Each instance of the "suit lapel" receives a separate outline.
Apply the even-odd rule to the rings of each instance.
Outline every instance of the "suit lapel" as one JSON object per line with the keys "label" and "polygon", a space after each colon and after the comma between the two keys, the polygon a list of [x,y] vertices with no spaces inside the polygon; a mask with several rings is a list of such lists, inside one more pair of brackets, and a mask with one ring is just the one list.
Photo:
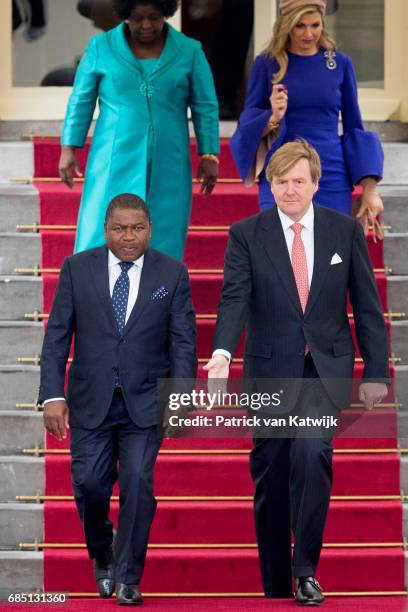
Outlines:
{"label": "suit lapel", "polygon": [[167,30],[166,38],[163,49],[156,66],[150,75],[145,75],[138,60],[131,49],[125,35],[125,24],[123,23],[112,30],[113,42],[115,49],[120,55],[123,60],[137,70],[140,77],[143,81],[147,80],[150,81],[160,72],[166,68],[173,60],[179,58],[179,46],[177,42],[177,32],[168,24],[166,24]]}
{"label": "suit lapel", "polygon": [[322,289],[325,279],[330,267],[331,257],[335,251],[336,240],[336,236],[327,217],[319,207],[314,206],[314,264],[312,280],[309,296],[305,313],[305,318],[310,313]]}
{"label": "suit lapel", "polygon": [[179,45],[177,41],[178,33],[173,27],[166,23],[167,31],[166,40],[161,54],[158,62],[156,66],[152,72],[150,76],[150,81],[157,76],[157,74],[165,70],[171,62],[179,57]]}
{"label": "suit lapel", "polygon": [[151,296],[157,284],[157,279],[156,266],[157,268],[156,258],[153,252],[149,248],[145,255],[141,275],[137,299],[124,329],[124,334],[128,333],[129,329],[135,324],[140,317],[146,305],[150,302]]}
{"label": "suit lapel", "polygon": [[289,297],[296,309],[302,314],[301,306],[294,276],[292,267],[286,242],[276,206],[264,215],[261,226],[260,238],[263,246],[271,262],[276,270]]}
{"label": "suit lapel", "polygon": [[110,323],[119,334],[111,300],[109,282],[108,251],[107,247],[103,246],[93,252],[92,257],[90,262],[91,266],[92,277],[96,290],[99,295],[101,302],[101,304],[107,315]]}

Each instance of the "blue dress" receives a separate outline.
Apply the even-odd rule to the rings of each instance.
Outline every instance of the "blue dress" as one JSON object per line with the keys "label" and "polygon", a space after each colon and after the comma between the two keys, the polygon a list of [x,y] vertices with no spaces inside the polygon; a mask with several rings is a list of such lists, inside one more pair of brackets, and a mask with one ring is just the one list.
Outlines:
{"label": "blue dress", "polygon": [[[288,52],[288,70],[282,82],[288,88],[288,109],[281,123],[277,137],[267,150],[262,170],[259,175],[259,200],[261,211],[274,206],[274,199],[264,171],[271,156],[281,145],[298,137],[302,137],[316,148],[321,158],[323,175],[315,199],[316,203],[346,214],[351,214],[353,186],[366,176],[383,177],[383,151],[377,134],[365,131],[358,104],[356,78],[351,59],[343,53],[335,52],[335,68],[329,69],[324,49],[311,56],[300,56]],[[262,134],[272,113],[269,98],[272,92],[273,75],[278,71],[278,64],[267,55],[263,54],[256,58],[251,71],[244,110],[239,120],[237,129],[231,140],[231,149],[242,179],[246,182],[251,182],[255,163],[262,139]],[[343,126],[343,136],[338,135],[339,116],[341,112]]]}

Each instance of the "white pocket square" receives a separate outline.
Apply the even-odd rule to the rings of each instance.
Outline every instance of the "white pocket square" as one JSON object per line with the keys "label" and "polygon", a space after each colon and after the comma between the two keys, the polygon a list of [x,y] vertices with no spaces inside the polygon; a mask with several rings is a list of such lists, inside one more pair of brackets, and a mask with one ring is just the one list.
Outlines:
{"label": "white pocket square", "polygon": [[331,264],[329,265],[333,265],[337,264],[342,263],[343,260],[341,258],[338,254],[339,253],[335,253],[332,258],[331,260]]}

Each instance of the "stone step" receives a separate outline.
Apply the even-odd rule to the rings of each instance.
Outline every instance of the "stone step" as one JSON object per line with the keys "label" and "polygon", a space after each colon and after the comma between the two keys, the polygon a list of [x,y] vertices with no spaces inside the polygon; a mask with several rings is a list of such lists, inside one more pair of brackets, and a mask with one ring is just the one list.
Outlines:
{"label": "stone step", "polygon": [[[0,184],[0,232],[16,232],[16,224],[26,225],[39,222],[39,208],[38,195],[36,190],[32,185],[4,184]],[[384,224],[391,226],[393,232],[408,232],[408,186],[381,185],[380,189],[384,204],[384,212],[382,216]]]}
{"label": "stone step", "polygon": [[406,550],[405,555],[405,585],[408,585],[408,553]]}
{"label": "stone step", "polygon": [[41,263],[41,243],[39,234],[27,234],[14,232],[16,233],[0,233],[0,242],[1,246],[0,261],[0,275],[8,275],[13,274],[15,268],[32,267]]}
{"label": "stone step", "polygon": [[0,276],[0,320],[23,320],[26,313],[33,313],[35,310],[42,311],[42,282],[40,277],[21,276]]}
{"label": "stone step", "polygon": [[0,454],[5,455],[14,455],[21,452],[25,448],[33,448],[37,445],[44,448],[44,435],[43,416],[41,412],[16,410],[5,410],[0,412]]}
{"label": "stone step", "polygon": [[[31,313],[35,311],[42,312],[42,282],[41,277],[5,275],[0,277],[0,320],[23,320],[26,313]],[[388,302],[390,311],[397,312],[404,312],[408,319],[408,276],[394,276],[392,275],[388,277]]]}
{"label": "stone step", "polygon": [[18,550],[21,542],[33,542],[34,540],[43,541],[43,508],[42,504],[28,503],[11,503],[0,503],[0,545],[2,549]]}
{"label": "stone step", "polygon": [[38,366],[15,365],[0,365],[0,412],[6,410],[14,410],[17,403],[32,403],[36,402],[38,396],[40,369]]}
{"label": "stone step", "polygon": [[385,158],[383,184],[394,185],[408,185],[408,144],[404,143],[383,143],[384,153]]}
{"label": "stone step", "polygon": [[[34,168],[33,157],[33,143],[29,141],[25,142],[15,141],[5,142],[0,142],[0,180],[6,181],[11,178],[20,177],[32,177]],[[394,185],[408,185],[408,145],[404,143],[388,143],[383,143],[385,161],[383,183]],[[225,135],[230,135],[231,129],[225,130]]]}
{"label": "stone step", "polygon": [[[0,551],[0,599],[5,600],[11,593],[41,591],[43,587],[43,553],[34,551],[30,552],[22,551]],[[8,611],[10,606],[6,606]],[[30,609],[27,605],[26,610]]]}
{"label": "stone step", "polygon": [[408,186],[381,185],[380,186],[380,190],[384,205],[384,211],[382,214],[382,220],[384,224],[391,226],[391,232],[408,232]]}
{"label": "stone step", "polygon": [[0,363],[5,365],[10,364],[17,364],[18,357],[27,356],[31,356],[40,353],[42,345],[43,335],[43,324],[39,322],[13,321],[0,321]]}
{"label": "stone step", "polygon": [[395,387],[395,395],[398,402],[402,404],[402,411],[408,411],[408,365],[398,365],[394,367],[395,375],[395,379],[394,383]]}
{"label": "stone step", "polygon": [[[400,483],[401,488],[404,492],[405,495],[408,495],[408,455],[404,454],[402,455],[401,456],[401,485]],[[402,443],[401,445],[401,449],[403,447]],[[408,448],[405,445],[404,448]]]}
{"label": "stone step", "polygon": [[15,502],[18,495],[30,495],[43,494],[44,488],[44,479],[43,475],[44,465],[44,459],[36,457],[15,455],[11,456],[4,455],[0,457],[0,502]]}
{"label": "stone step", "polygon": [[[29,178],[33,176],[34,169],[33,152],[33,146],[32,142],[26,141],[12,141],[10,142],[0,142],[0,181],[7,181],[11,178],[22,177]],[[408,185],[408,145],[405,143],[383,143],[385,159],[383,185]]]}
{"label": "stone step", "polygon": [[39,216],[39,207],[38,194],[35,188],[31,185],[10,184],[0,185],[0,232],[16,232],[16,224],[26,224],[28,219],[38,222]]}
{"label": "stone step", "polygon": [[408,275],[408,259],[407,255],[408,251],[408,233],[390,233],[386,235],[384,242],[384,265],[392,269],[392,275]]}
{"label": "stone step", "polygon": [[[408,448],[408,410],[404,410],[403,408],[398,411],[398,436],[399,444],[400,448],[404,448],[404,449]],[[406,493],[408,496],[408,489]]]}
{"label": "stone step", "polygon": [[408,318],[408,276],[394,276],[392,275],[388,277],[388,306],[391,311],[405,313],[405,318]]}
{"label": "stone step", "polygon": [[29,141],[19,142],[0,142],[0,181],[7,182],[9,179],[19,177],[29,178],[33,176],[34,170],[33,143]]}
{"label": "stone step", "polygon": [[[40,264],[41,260],[41,242],[39,234],[31,233],[19,233],[0,233],[0,239],[2,246],[2,252],[0,258],[0,275],[12,275],[15,268],[30,268]],[[384,242],[384,259],[385,265],[391,268],[394,275],[404,275],[408,274],[408,258],[406,254],[408,251],[408,233],[387,233]]]}
{"label": "stone step", "polygon": [[393,321],[391,324],[391,344],[393,353],[398,356],[401,360],[402,365],[408,365],[408,321],[406,320],[404,321]]}

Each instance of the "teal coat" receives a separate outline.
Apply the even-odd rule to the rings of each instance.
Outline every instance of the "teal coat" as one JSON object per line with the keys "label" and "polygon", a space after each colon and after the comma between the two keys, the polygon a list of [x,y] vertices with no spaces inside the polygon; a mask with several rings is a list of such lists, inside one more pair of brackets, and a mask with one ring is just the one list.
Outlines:
{"label": "teal coat", "polygon": [[147,75],[129,47],[122,25],[92,38],[79,65],[67,110],[61,141],[63,145],[84,146],[97,99],[99,103],[99,113],[89,155],[79,215],[75,252],[99,246],[104,243],[103,225],[106,208],[112,198],[119,193],[134,193],[147,201],[153,222],[152,247],[181,260],[187,233],[192,197],[192,179],[187,111],[190,106],[197,141],[199,154],[219,152],[218,122],[218,106],[211,72],[199,42],[187,37],[167,24],[167,36],[161,56],[151,74]]}

